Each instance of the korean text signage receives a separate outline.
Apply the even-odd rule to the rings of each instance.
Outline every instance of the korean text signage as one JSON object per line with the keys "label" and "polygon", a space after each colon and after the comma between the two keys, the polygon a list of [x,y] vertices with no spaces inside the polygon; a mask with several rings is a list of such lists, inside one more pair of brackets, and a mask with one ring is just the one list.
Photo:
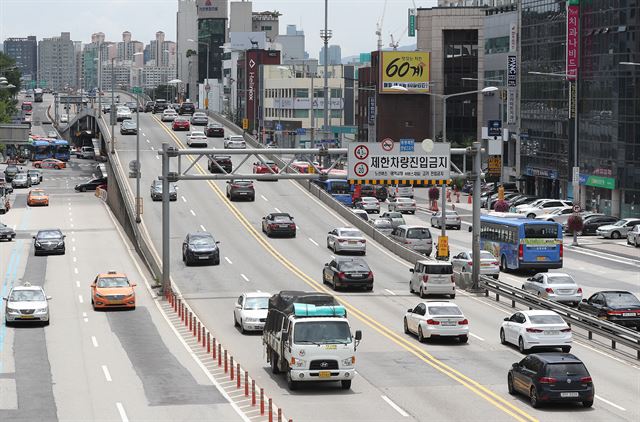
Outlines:
{"label": "korean text signage", "polygon": [[197,0],[196,4],[197,10],[197,15],[199,19],[206,18],[214,18],[227,19],[227,6],[228,0]]}
{"label": "korean text signage", "polygon": [[571,80],[575,80],[577,76],[579,64],[579,5],[574,1],[567,6],[567,26],[566,49],[566,69],[567,79]]}
{"label": "korean text signage", "polygon": [[489,120],[488,123],[488,136],[492,137],[497,136],[502,136],[502,121],[500,120]]}
{"label": "korean text signage", "polygon": [[517,87],[517,58],[514,54],[507,57],[507,83],[508,87]]}
{"label": "korean text signage", "polygon": [[391,88],[394,86],[400,86],[406,88],[412,93],[430,92],[429,84],[430,78],[430,53],[425,52],[384,51],[380,53],[381,57],[380,62],[380,93],[400,93],[402,92]]}
{"label": "korean text signage", "polygon": [[368,122],[371,126],[375,124],[376,112],[376,105],[375,96],[372,96],[368,98],[369,102],[368,107]]}
{"label": "korean text signage", "polygon": [[509,52],[516,52],[517,50],[518,32],[516,23],[511,23],[510,26]]}
{"label": "korean text signage", "polygon": [[500,176],[502,172],[502,161],[501,156],[490,156],[488,159],[488,171],[489,175],[496,176]]}
{"label": "korean text signage", "polygon": [[428,154],[421,148],[416,148],[411,151],[401,151],[400,143],[382,141],[378,143],[351,143],[348,152],[348,178],[354,180],[381,179],[406,180],[445,180],[450,178],[450,145],[446,143],[435,143],[433,150]]}
{"label": "korean text signage", "polygon": [[247,99],[246,104],[246,115],[252,123],[255,119],[256,99],[258,70],[258,66],[257,62],[258,58],[256,53],[250,50],[246,55],[246,85],[247,89],[246,94]]}
{"label": "korean text signage", "polygon": [[514,88],[507,89],[507,124],[516,124],[516,92]]}
{"label": "korean text signage", "polygon": [[408,36],[411,37],[415,37],[415,33],[416,27],[415,22],[416,24],[416,9],[408,9]]}

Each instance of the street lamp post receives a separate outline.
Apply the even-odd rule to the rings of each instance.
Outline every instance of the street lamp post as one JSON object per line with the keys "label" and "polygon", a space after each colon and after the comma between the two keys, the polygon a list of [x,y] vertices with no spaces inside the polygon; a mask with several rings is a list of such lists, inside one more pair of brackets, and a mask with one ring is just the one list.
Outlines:
{"label": "street lamp post", "polygon": [[[136,94],[136,198],[135,202],[136,210],[136,216],[135,220],[137,224],[141,222],[141,208],[140,185],[141,170],[140,159],[140,109],[140,99],[139,95],[142,89],[140,85],[140,81],[138,81],[138,85],[135,90]],[[141,52],[137,52],[133,54],[134,56],[144,54]]]}
{"label": "street lamp post", "polygon": [[111,154],[115,154],[115,123],[117,116],[115,113],[115,104],[114,91],[115,87],[114,82],[115,84],[115,79],[114,64],[115,58],[111,58],[111,105],[110,109],[111,129]]}

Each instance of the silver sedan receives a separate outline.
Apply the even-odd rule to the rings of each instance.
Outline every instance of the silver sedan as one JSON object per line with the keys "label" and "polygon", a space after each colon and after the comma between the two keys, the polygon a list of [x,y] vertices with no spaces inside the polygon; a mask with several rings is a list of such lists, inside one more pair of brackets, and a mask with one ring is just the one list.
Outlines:
{"label": "silver sedan", "polygon": [[630,244],[635,246],[636,247],[640,247],[640,224],[637,224],[632,230],[628,232],[627,237],[627,244]]}
{"label": "silver sedan", "polygon": [[571,304],[575,306],[581,302],[583,293],[582,288],[578,286],[572,276],[564,273],[539,273],[529,278],[523,284],[522,289],[538,295],[538,296],[552,301]]}
{"label": "silver sedan", "polygon": [[368,213],[380,213],[380,204],[377,198],[371,197],[362,197],[356,204],[357,208],[364,210]]}
{"label": "silver sedan", "polygon": [[342,228],[337,228],[329,232],[327,238],[327,247],[336,253],[341,252],[355,252],[364,255],[366,254],[366,240],[361,231],[355,228],[344,227]]}
{"label": "silver sedan", "polygon": [[[498,279],[500,271],[498,259],[490,252],[485,250],[480,252],[480,275],[489,275],[497,279]],[[458,254],[451,259],[451,262],[454,270],[462,272],[472,272],[472,251],[465,251]]]}
{"label": "silver sedan", "polygon": [[395,211],[403,213],[408,213],[415,214],[416,210],[416,201],[410,198],[401,197],[397,197],[389,202],[388,209],[390,211]]}
{"label": "silver sedan", "polygon": [[[445,216],[445,220],[446,220],[445,224],[447,228],[451,227],[460,230],[461,228],[461,219],[456,211],[447,211]],[[432,227],[436,227],[441,228],[442,216],[442,212],[438,211],[431,216],[430,222]]]}

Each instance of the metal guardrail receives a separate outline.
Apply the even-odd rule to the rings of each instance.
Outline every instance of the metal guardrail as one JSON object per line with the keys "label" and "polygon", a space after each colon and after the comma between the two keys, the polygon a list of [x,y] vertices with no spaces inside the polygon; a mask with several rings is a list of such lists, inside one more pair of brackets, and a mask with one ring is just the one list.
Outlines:
{"label": "metal guardrail", "polygon": [[588,332],[588,337],[591,341],[594,333],[610,340],[612,349],[615,349],[617,344],[622,344],[636,351],[636,358],[640,360],[640,332],[632,330],[623,326],[598,318],[562,304],[547,300],[498,280],[481,275],[480,286],[484,290],[487,297],[490,291],[496,295],[496,300],[499,301],[501,296],[511,299],[512,305],[510,306],[515,307],[515,303],[523,304],[533,309],[544,309],[551,310],[562,316],[569,325],[574,325],[580,327]]}

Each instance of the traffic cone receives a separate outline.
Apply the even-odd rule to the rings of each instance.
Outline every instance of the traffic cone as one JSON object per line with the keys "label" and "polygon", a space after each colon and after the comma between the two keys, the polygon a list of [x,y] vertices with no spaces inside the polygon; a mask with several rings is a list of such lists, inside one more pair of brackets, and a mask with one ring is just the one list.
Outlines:
{"label": "traffic cone", "polygon": [[433,200],[433,205],[432,210],[436,212],[438,212],[439,211],[438,206],[438,202],[436,199],[434,202]]}
{"label": "traffic cone", "polygon": [[468,196],[468,202],[466,203],[471,204],[472,202],[472,196],[470,193]]}

